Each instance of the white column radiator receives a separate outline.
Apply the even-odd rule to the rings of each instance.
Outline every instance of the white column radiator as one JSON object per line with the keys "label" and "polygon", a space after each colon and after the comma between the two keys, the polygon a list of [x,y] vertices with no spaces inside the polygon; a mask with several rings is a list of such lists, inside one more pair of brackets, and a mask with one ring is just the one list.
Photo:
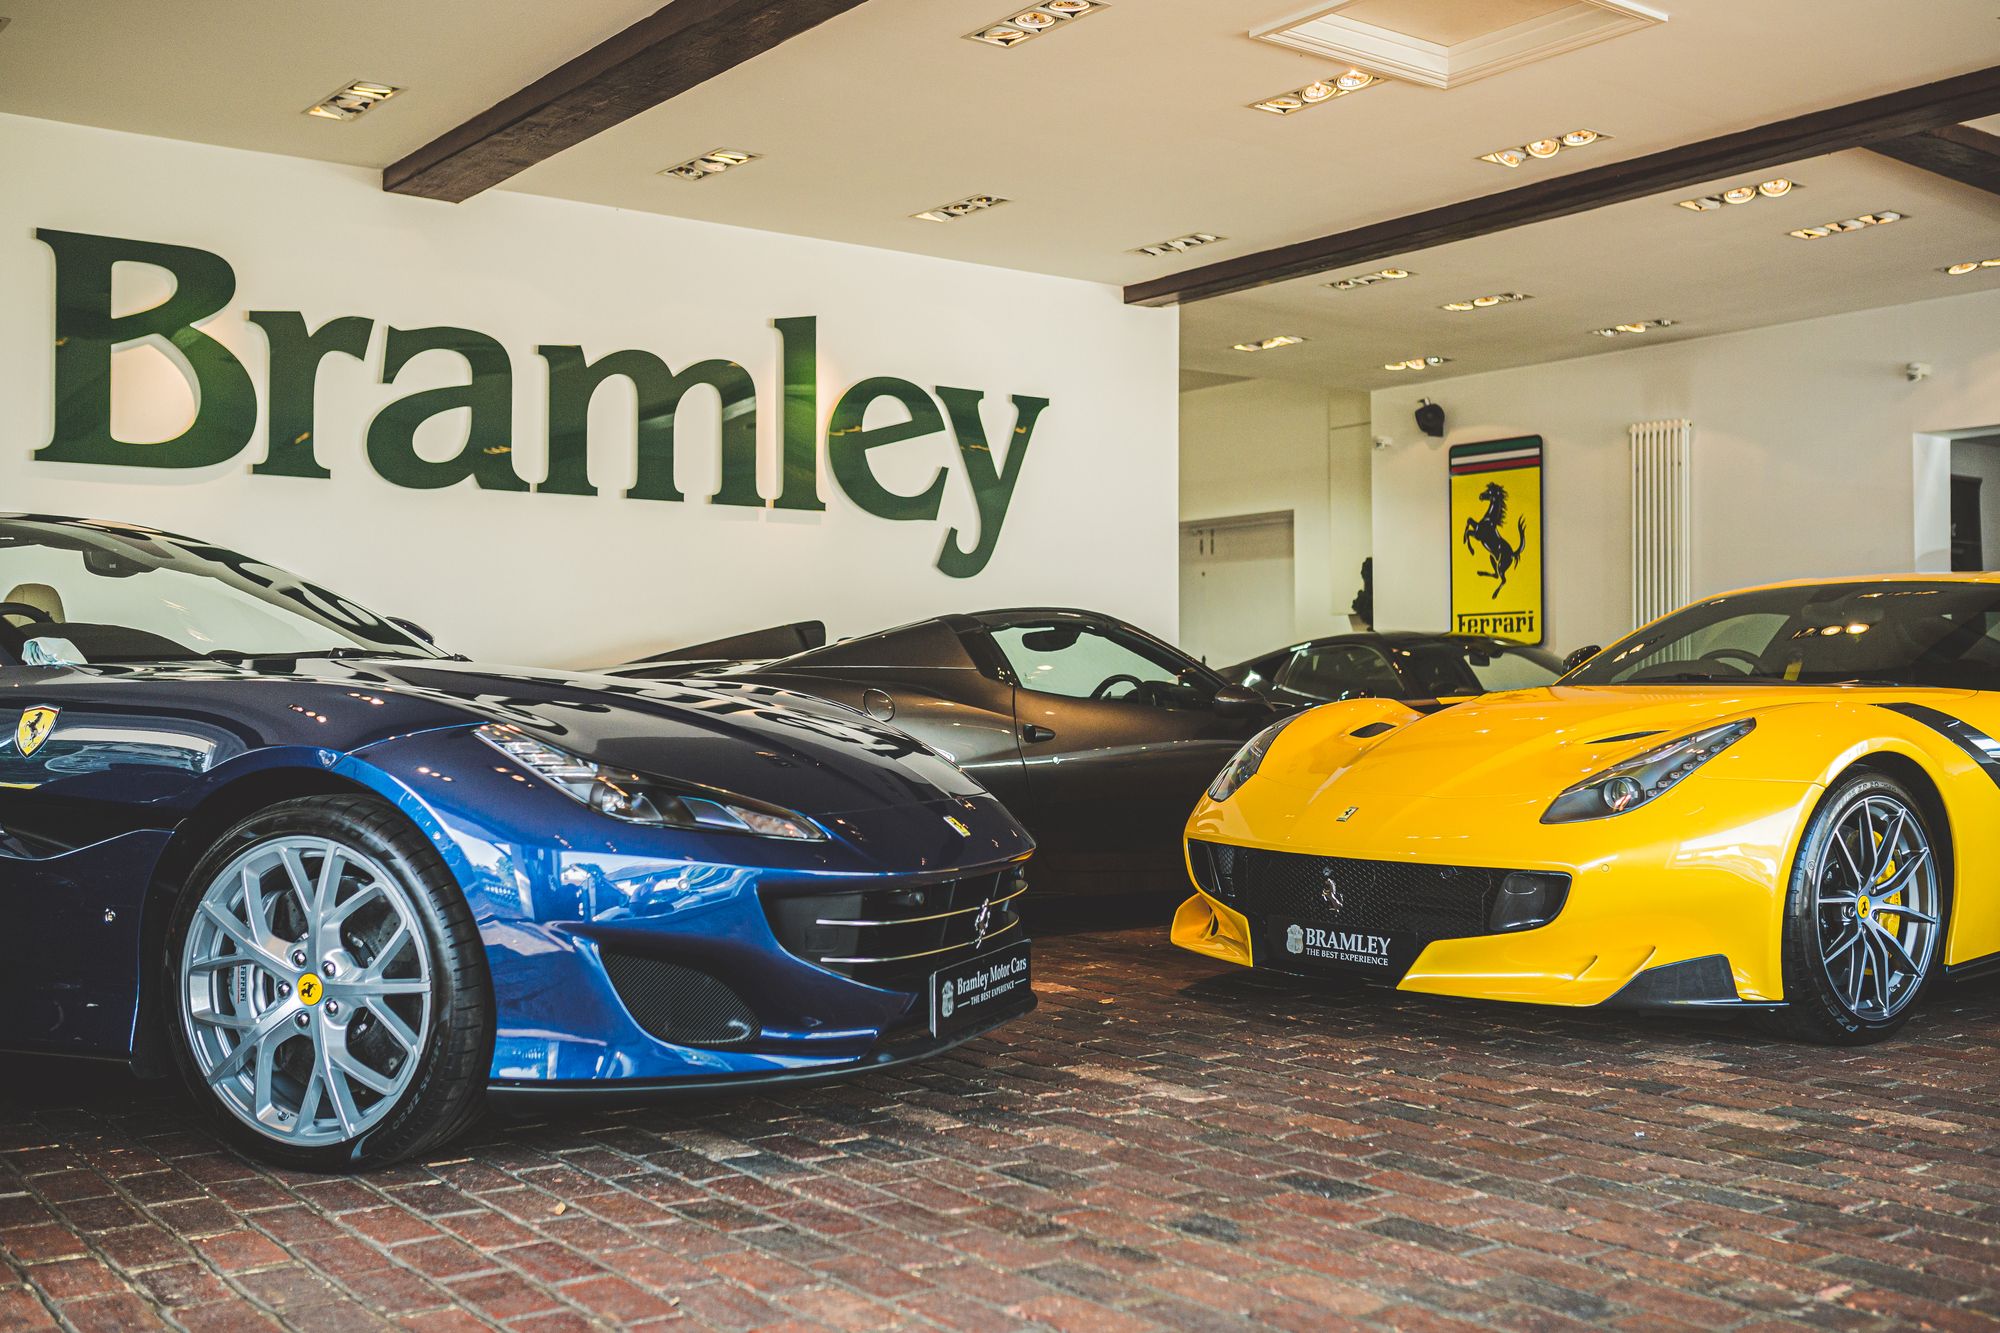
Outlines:
{"label": "white column radiator", "polygon": [[1692,545],[1691,487],[1690,483],[1692,426],[1686,419],[1631,424],[1633,540],[1633,623],[1641,626],[1685,604],[1689,598]]}

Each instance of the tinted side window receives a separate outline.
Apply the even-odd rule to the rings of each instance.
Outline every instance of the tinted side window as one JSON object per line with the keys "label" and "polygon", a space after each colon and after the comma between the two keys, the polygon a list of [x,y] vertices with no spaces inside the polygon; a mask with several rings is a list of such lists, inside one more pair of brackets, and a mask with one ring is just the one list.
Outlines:
{"label": "tinted side window", "polygon": [[1041,693],[1080,699],[1118,699],[1136,697],[1148,702],[1162,701],[1159,695],[1180,685],[1180,664],[1162,660],[1143,645],[1094,628],[1063,622],[1027,624],[992,629],[991,636],[1023,688]]}

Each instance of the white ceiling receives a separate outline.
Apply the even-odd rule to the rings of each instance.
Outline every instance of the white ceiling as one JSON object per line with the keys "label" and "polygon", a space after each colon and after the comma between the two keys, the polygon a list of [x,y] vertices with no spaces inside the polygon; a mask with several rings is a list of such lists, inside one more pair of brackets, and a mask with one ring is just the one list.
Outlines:
{"label": "white ceiling", "polygon": [[[1004,0],[875,0],[521,175],[509,189],[1122,284],[1373,222],[2000,63],[1996,0],[1654,0],[1669,22],[1448,91],[1392,82],[1280,119],[1245,105],[1333,72],[1323,61],[1248,37],[1250,30],[1302,15],[1301,0],[1125,0],[1008,50],[962,39],[1008,12]],[[1598,324],[1663,316],[1683,322],[1654,341],[1972,289],[1990,276],[1949,283],[1930,268],[2000,246],[2000,201],[1862,152],[1793,166],[1806,188],[1787,198],[1700,217],[1650,200],[1402,258],[1421,279],[1343,294],[1306,280],[1185,308],[1185,366],[1200,373],[1310,378],[1348,389],[1396,380],[1375,368],[1393,355],[1450,354],[1449,373],[1605,351],[1639,341],[1585,338]],[[658,0],[353,0],[336,7],[252,0],[0,0],[0,111],[369,166],[382,167],[658,7]],[[408,92],[351,125],[309,120],[301,109],[356,77],[402,84]],[[1480,153],[1585,126],[1613,138],[1512,172],[1477,160]],[[1912,215],[1898,226],[1807,243],[1784,237],[1785,228],[1883,208]],[[698,184],[659,176],[659,169],[717,147],[746,148],[761,160]],[[907,215],[978,192],[1013,201],[955,223],[922,223]],[[1464,315],[1436,311],[1443,301],[1508,289],[1534,293],[1535,301]],[[1129,249],[1198,230],[1228,238],[1181,257],[1141,258]],[[1227,344],[1280,331],[1311,337],[1304,346],[1249,357]],[[1443,22],[1488,0],[1422,0]]]}

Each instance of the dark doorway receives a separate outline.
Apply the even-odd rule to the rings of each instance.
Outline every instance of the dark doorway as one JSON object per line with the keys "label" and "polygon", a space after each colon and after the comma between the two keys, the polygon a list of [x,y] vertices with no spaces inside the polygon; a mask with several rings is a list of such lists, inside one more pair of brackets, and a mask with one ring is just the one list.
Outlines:
{"label": "dark doorway", "polygon": [[1954,475],[1951,479],[1951,566],[1954,572],[1979,571],[1985,569],[1982,530],[1981,477]]}

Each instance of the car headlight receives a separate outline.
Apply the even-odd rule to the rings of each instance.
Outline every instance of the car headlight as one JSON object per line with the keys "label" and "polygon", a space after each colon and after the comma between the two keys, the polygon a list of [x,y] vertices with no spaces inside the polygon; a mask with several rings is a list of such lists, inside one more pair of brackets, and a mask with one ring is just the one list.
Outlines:
{"label": "car headlight", "polygon": [[1542,815],[1542,823],[1574,822],[1613,816],[1646,805],[1676,786],[1694,771],[1754,730],[1755,721],[1747,719],[1707,728],[1643,752],[1565,790]]}
{"label": "car headlight", "polygon": [[1209,786],[1207,793],[1210,799],[1218,802],[1228,800],[1252,776],[1257,772],[1271,745],[1282,730],[1303,714],[1295,713],[1272,724],[1259,732],[1241,747]]}
{"label": "car headlight", "polygon": [[608,768],[548,744],[511,725],[488,724],[475,729],[479,738],[530,772],[586,806],[616,819],[639,825],[709,831],[731,831],[784,840],[823,841],[828,835],[803,814],[706,787]]}

